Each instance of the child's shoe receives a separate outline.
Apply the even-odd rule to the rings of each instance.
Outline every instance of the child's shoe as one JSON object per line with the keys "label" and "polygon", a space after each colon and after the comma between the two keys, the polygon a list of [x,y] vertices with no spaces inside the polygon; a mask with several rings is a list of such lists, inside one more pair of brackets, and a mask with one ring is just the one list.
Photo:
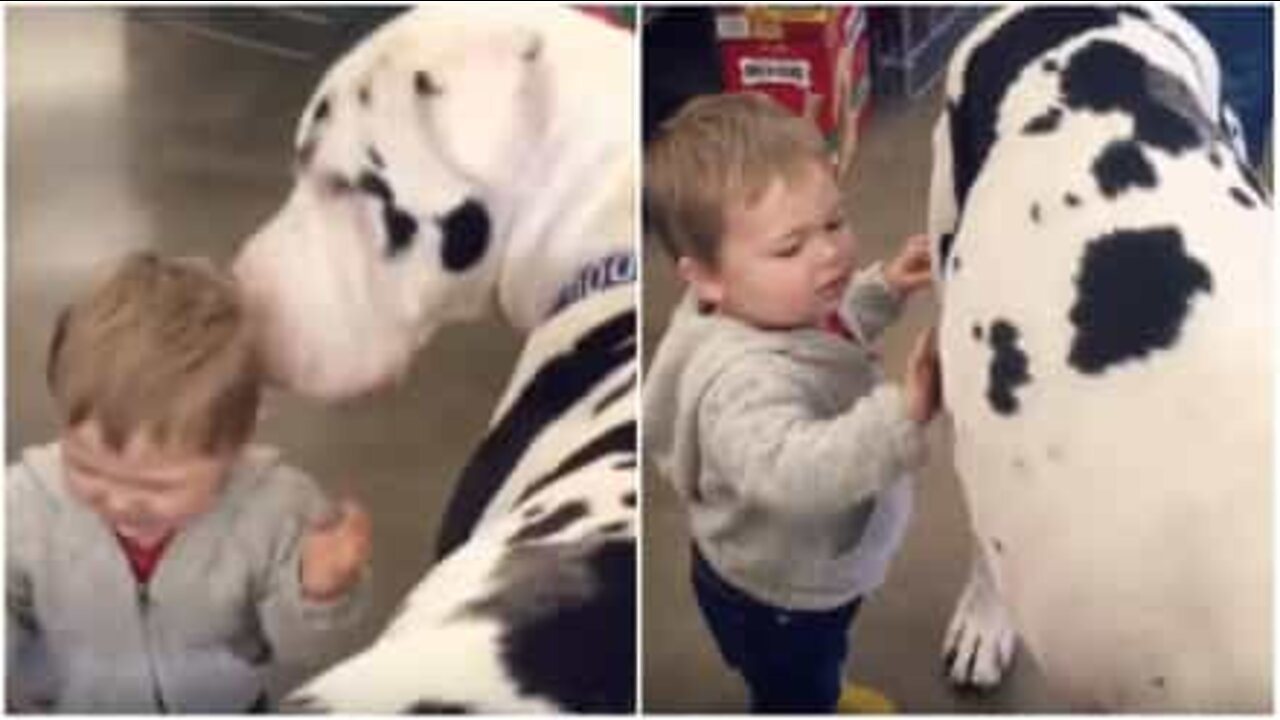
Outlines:
{"label": "child's shoe", "polygon": [[869,686],[852,683],[848,683],[843,688],[837,704],[837,712],[844,714],[890,714],[898,712],[896,704],[884,695]]}

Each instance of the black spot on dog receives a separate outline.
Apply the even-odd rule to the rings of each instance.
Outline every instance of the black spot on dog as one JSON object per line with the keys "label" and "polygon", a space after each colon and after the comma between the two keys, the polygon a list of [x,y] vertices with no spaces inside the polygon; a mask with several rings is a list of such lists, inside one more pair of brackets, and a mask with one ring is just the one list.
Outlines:
{"label": "black spot on dog", "polygon": [[1218,152],[1216,148],[1211,148],[1208,153],[1208,159],[1213,167],[1218,168],[1222,168],[1222,161],[1220,153]]}
{"label": "black spot on dog", "polygon": [[944,268],[946,266],[951,253],[954,240],[954,234],[948,232],[940,235],[938,242],[938,256]]}
{"label": "black spot on dog", "polygon": [[615,462],[611,467],[616,470],[634,469],[636,466],[634,459],[629,458],[625,458]]}
{"label": "black spot on dog", "polygon": [[1039,203],[1033,203],[1030,210],[1030,216],[1033,223],[1039,224],[1041,220],[1041,209]]}
{"label": "black spot on dog", "polygon": [[1079,197],[1073,193],[1068,192],[1064,196],[1064,203],[1069,207],[1076,207],[1080,205],[1081,201]]}
{"label": "black spot on dog", "polygon": [[499,639],[504,661],[521,695],[548,697],[570,712],[595,713],[631,713],[635,703],[636,569],[635,542],[619,538],[591,543],[526,544],[512,548],[496,571],[497,589],[491,596],[468,606],[463,612],[496,617],[504,633]]}
{"label": "black spot on dog", "polygon": [[370,104],[371,98],[371,93],[368,84],[359,86],[357,93],[357,99],[360,106],[367,108]]}
{"label": "black spot on dog", "polygon": [[627,530],[630,525],[627,521],[615,521],[602,525],[599,530],[602,534],[616,534]]}
{"label": "black spot on dog", "polygon": [[1060,71],[1060,66],[1056,60],[1050,58],[1044,60],[1041,65],[1042,69],[1047,73],[1055,73]]}
{"label": "black spot on dog", "polygon": [[449,703],[427,700],[420,700],[405,709],[403,714],[471,714],[473,709],[465,705],[453,703]]}
{"label": "black spot on dog", "polygon": [[414,217],[391,205],[384,205],[383,214],[383,219],[388,239],[388,257],[395,257],[409,247],[417,233],[418,223]]}
{"label": "black spot on dog", "polygon": [[313,113],[312,120],[313,125],[321,123],[330,117],[331,111],[331,106],[328,97],[323,97],[316,106]]}
{"label": "black spot on dog", "polygon": [[627,397],[631,397],[636,384],[636,374],[632,372],[624,383],[612,390],[599,400],[593,408],[593,414],[599,414],[618,401]]}
{"label": "black spot on dog", "polygon": [[394,194],[387,182],[378,173],[364,172],[357,178],[356,187],[361,191],[374,196],[381,201],[384,230],[387,237],[387,255],[393,258],[403,252],[412,242],[418,231],[418,221],[413,216],[396,206]]}
{"label": "black spot on dog", "polygon": [[1025,67],[1052,48],[1088,30],[1117,24],[1117,16],[1114,10],[1094,7],[1041,5],[1030,7],[1005,23],[974,49],[964,70],[963,94],[947,107],[951,138],[954,188],[957,208],[963,208],[969,191],[985,162],[995,139],[999,109],[1009,88]]}
{"label": "black spot on dog", "polygon": [[1102,236],[1089,242],[1076,278],[1077,298],[1068,316],[1076,329],[1069,355],[1069,363],[1083,373],[1096,374],[1123,360],[1142,358],[1152,351],[1173,346],[1189,309],[1192,294],[1198,291],[1212,292],[1211,274],[1202,263],[1185,253],[1183,239],[1177,228],[1159,227],[1141,230],[1124,230]]}
{"label": "black spot on dog", "polygon": [[1233,187],[1228,191],[1232,199],[1239,204],[1248,209],[1254,208],[1256,204],[1251,197],[1238,187]]}
{"label": "black spot on dog", "polygon": [[514,544],[542,538],[552,535],[567,527],[574,522],[588,515],[588,509],[586,503],[579,501],[571,501],[557,508],[541,519],[533,522],[523,527],[509,539],[509,543]]}
{"label": "black spot on dog", "polygon": [[636,450],[636,425],[634,421],[628,421],[614,426],[591,440],[567,457],[552,470],[529,485],[518,498],[517,503],[530,497],[559,478],[564,477],[604,456],[617,453],[630,453]]}
{"label": "black spot on dog", "polygon": [[997,554],[1003,554],[1004,548],[1003,543],[997,538],[992,538],[992,542],[993,548]]}
{"label": "black spot on dog", "polygon": [[360,190],[377,198],[387,205],[394,205],[395,200],[394,195],[390,187],[382,177],[376,173],[364,172],[357,178],[356,187]]}
{"label": "black spot on dog", "polygon": [[521,516],[526,519],[531,519],[543,512],[544,509],[542,505],[534,502],[524,509]]}
{"label": "black spot on dog", "polygon": [[1175,154],[1200,146],[1208,134],[1202,130],[1210,125],[1193,100],[1193,95],[1180,80],[1151,65],[1135,52],[1114,42],[1095,40],[1073,55],[1061,82],[1063,99],[1070,108],[1089,110],[1098,113],[1123,112],[1133,118],[1135,139]]}
{"label": "black spot on dog", "polygon": [[1243,180],[1253,192],[1255,197],[1260,198],[1264,198],[1268,197],[1268,193],[1264,190],[1254,171],[1250,168],[1239,158],[1236,159],[1236,166],[1239,174]]}
{"label": "black spot on dog", "polygon": [[471,267],[483,257],[488,246],[490,237],[490,216],[484,206],[475,200],[467,199],[438,222],[443,234],[441,249],[441,256],[445,268],[454,272],[461,272]]}
{"label": "black spot on dog", "polygon": [[[636,600],[635,544],[618,539],[604,544],[589,559],[590,573],[598,590],[587,603],[566,609],[519,633],[519,637],[508,639],[514,667],[521,668],[516,674],[521,690],[554,697],[575,713],[631,712],[635,705]],[[557,663],[545,663],[549,657],[556,657]],[[577,643],[582,645],[580,652],[572,649]]]}
{"label": "black spot on dog", "polygon": [[1166,679],[1162,676],[1157,676],[1151,679],[1152,686],[1158,689],[1162,689],[1163,690],[1166,686]]}
{"label": "black spot on dog", "polygon": [[1018,387],[1029,382],[1031,378],[1028,371],[1028,359],[1025,353],[1017,347],[1019,332],[1016,327],[1006,320],[998,319],[992,323],[989,339],[993,354],[989,370],[989,382],[986,397],[995,411],[1004,415],[1011,415],[1017,411],[1019,404],[1015,394]]}
{"label": "black spot on dog", "polygon": [[443,91],[429,72],[420,70],[414,73],[414,89],[416,94],[421,97],[431,97],[440,95]]}
{"label": "black spot on dog", "polygon": [[956,273],[960,270],[962,265],[960,256],[958,254],[952,258],[951,266],[951,270],[952,274]]}
{"label": "black spot on dog", "polygon": [[627,491],[622,497],[622,504],[627,507],[635,507],[636,505],[637,495],[635,491]]}
{"label": "black spot on dog", "polygon": [[1092,172],[1103,195],[1112,199],[1122,192],[1137,188],[1151,188],[1156,186],[1157,180],[1155,169],[1146,158],[1139,144],[1129,141],[1113,141],[1107,145],[1093,163]]}
{"label": "black spot on dog", "polygon": [[374,146],[369,146],[367,149],[367,156],[371,165],[377,169],[382,170],[386,167],[384,159],[379,151]]}
{"label": "black spot on dog", "polygon": [[468,538],[486,506],[502,485],[532,442],[542,431],[620,366],[634,358],[636,342],[636,312],[633,308],[603,320],[584,334],[574,345],[547,359],[501,417],[494,423],[468,463],[446,510],[438,540],[440,557],[447,554]]}
{"label": "black spot on dog", "polygon": [[983,336],[983,331],[981,325],[977,323],[974,323],[971,330],[972,335],[975,340],[981,340]]}
{"label": "black spot on dog", "polygon": [[1042,134],[1050,133],[1058,127],[1062,118],[1062,108],[1052,107],[1043,113],[1031,119],[1022,129],[1022,133],[1027,135]]}
{"label": "black spot on dog", "polygon": [[1145,8],[1135,5],[1117,6],[1117,13],[1121,15],[1133,17],[1147,22],[1151,22],[1152,18]]}

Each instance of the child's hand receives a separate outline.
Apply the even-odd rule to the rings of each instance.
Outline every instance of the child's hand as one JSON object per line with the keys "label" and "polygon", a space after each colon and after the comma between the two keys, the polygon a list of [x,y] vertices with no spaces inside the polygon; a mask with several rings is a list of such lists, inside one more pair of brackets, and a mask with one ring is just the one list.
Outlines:
{"label": "child's hand", "polygon": [[329,517],[311,526],[302,542],[301,579],[303,593],[308,599],[322,601],[332,599],[346,592],[356,581],[362,568],[367,564],[371,553],[371,523],[366,511],[353,499],[344,499]]}
{"label": "child's hand", "polygon": [[931,327],[919,335],[908,357],[905,380],[905,391],[908,407],[908,416],[918,424],[923,425],[929,422],[941,406],[941,380],[939,359],[937,349],[936,328]]}
{"label": "child's hand", "polygon": [[884,271],[885,280],[892,292],[904,299],[916,290],[929,284],[932,280],[931,259],[928,236],[921,234],[906,238],[897,256],[890,261]]}

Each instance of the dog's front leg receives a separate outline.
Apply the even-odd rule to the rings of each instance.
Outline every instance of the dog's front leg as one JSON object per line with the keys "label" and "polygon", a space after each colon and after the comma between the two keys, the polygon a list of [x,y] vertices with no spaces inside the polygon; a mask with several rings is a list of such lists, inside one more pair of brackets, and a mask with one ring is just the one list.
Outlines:
{"label": "dog's front leg", "polygon": [[1017,638],[1010,614],[998,594],[993,575],[976,541],[972,549],[972,565],[969,579],[953,613],[943,644],[943,659],[950,681],[958,688],[985,690],[993,688],[1001,682],[1012,662]]}

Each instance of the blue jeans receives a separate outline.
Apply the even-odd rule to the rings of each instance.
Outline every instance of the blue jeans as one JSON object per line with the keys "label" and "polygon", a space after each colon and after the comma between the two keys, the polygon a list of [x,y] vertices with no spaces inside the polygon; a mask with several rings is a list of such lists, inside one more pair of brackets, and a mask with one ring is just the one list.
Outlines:
{"label": "blue jeans", "polygon": [[799,611],[780,608],[757,601],[731,585],[717,574],[695,548],[693,552],[692,579],[698,604],[726,663],[743,676],[750,691],[752,713],[829,713],[835,711],[842,688],[844,664],[848,651],[848,633],[861,602],[861,597],[829,611]]}

